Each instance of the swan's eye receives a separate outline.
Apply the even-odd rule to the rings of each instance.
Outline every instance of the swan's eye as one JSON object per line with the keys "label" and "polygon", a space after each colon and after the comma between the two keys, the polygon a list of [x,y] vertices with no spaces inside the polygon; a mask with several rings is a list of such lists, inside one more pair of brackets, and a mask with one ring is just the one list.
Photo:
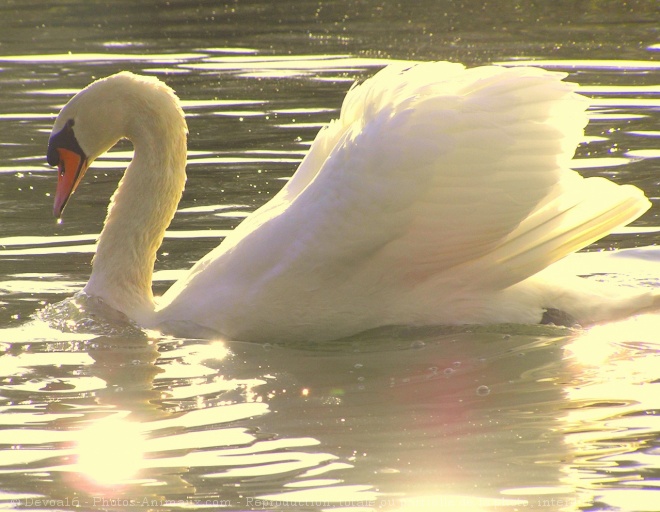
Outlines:
{"label": "swan's eye", "polygon": [[73,127],[75,123],[73,118],[67,120],[61,130],[50,137],[47,152],[47,162],[53,167],[57,166],[61,175],[64,172],[60,165],[61,158],[60,149],[65,149],[73,152],[81,156],[84,161],[86,158],[85,154],[82,150],[76,139]]}

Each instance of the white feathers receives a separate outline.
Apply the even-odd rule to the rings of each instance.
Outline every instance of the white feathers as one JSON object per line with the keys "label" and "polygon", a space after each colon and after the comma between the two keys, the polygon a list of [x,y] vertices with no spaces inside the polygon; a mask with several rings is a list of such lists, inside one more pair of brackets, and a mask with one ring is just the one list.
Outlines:
{"label": "white feathers", "polygon": [[[556,261],[640,216],[650,205],[638,189],[597,178],[584,179],[568,167],[586,121],[586,100],[575,93],[576,85],[562,81],[563,75],[532,68],[485,67],[469,69],[454,63],[428,63],[409,67],[404,64],[391,65],[347,93],[339,118],[321,131],[295,175],[271,201],[255,212],[166,293],[146,325],[181,334],[207,336],[214,334],[245,340],[332,339],[382,325],[487,322],[539,322],[545,308],[562,308],[582,322],[599,321],[613,314],[628,314],[651,305],[650,294],[640,293],[621,300],[611,299],[611,291],[585,290],[577,279],[560,282],[535,275]],[[159,181],[159,169],[138,169],[134,161],[129,172],[150,172]]]}

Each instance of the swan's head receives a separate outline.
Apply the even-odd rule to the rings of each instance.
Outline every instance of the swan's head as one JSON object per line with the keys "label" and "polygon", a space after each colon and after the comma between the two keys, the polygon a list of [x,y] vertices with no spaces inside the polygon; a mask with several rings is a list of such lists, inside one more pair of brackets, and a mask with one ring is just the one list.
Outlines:
{"label": "swan's head", "polygon": [[[50,165],[58,167],[58,182],[54,205],[54,216],[60,217],[68,201],[83,177],[90,164],[99,156],[106,152],[124,137],[132,139],[136,132],[144,130],[145,119],[171,112],[180,119],[184,117],[178,104],[178,100],[171,89],[156,78],[139,76],[128,72],[122,72],[94,82],[78,93],[63,107],[54,124],[48,144],[47,160]],[[169,119],[165,119],[164,124],[168,123]]]}

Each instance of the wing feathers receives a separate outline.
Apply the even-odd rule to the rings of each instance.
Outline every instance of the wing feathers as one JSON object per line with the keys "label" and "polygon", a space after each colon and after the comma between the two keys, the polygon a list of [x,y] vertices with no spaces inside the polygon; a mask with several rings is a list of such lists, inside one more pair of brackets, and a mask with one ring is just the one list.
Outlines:
{"label": "wing feathers", "polygon": [[[574,93],[576,85],[560,81],[564,75],[531,68],[508,69],[493,67],[469,69],[444,63],[428,63],[408,69],[393,65],[350,91],[342,107],[341,118],[320,135],[311,152],[318,169],[292,199],[285,215],[295,219],[294,231],[305,234],[307,256],[322,260],[355,261],[362,255],[379,253],[379,263],[393,280],[398,268],[423,266],[427,275],[436,274],[484,258],[507,269],[511,283],[524,278],[563,256],[582,247],[638,215],[645,207],[640,193],[620,192],[620,188],[608,182],[606,187],[581,179],[567,167],[586,121],[586,100]],[[591,183],[571,193],[566,184]],[[321,235],[325,243],[312,242]],[[567,206],[563,194],[573,201]],[[554,195],[561,204],[551,202]]]}
{"label": "wing feathers", "polygon": [[[459,286],[501,288],[523,280],[566,255],[585,246],[640,215],[649,205],[639,190],[595,178],[584,179],[567,167],[587,121],[585,99],[575,93],[576,85],[561,81],[564,75],[531,68],[484,67],[472,69],[450,63],[430,63],[409,67],[394,64],[348,92],[339,119],[322,130],[293,178],[274,199],[250,217],[192,271],[190,279],[208,264],[216,271],[218,281],[240,282],[245,303],[258,312],[278,296],[299,297],[301,302],[287,306],[318,316],[337,314],[344,307],[350,312],[364,303],[370,315],[377,301],[398,300],[415,286],[451,282]],[[325,288],[321,295],[309,295],[318,288]]]}
{"label": "wing feathers", "polygon": [[592,243],[618,227],[626,224],[639,217],[650,207],[650,203],[639,189],[628,185],[619,186],[603,178],[580,179],[583,183],[571,183],[571,189],[562,196],[547,204],[522,222],[518,229],[509,235],[504,243],[488,256],[486,265],[502,269],[501,273],[492,275],[491,285],[502,287],[508,286],[538,272],[567,255]]}

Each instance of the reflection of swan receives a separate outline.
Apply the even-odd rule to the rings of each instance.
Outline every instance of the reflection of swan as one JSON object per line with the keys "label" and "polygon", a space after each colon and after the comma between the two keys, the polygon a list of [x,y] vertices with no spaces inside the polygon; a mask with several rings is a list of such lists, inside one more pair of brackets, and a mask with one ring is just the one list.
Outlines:
{"label": "reflection of swan", "polygon": [[174,92],[157,80],[124,72],[96,82],[76,95],[58,115],[49,143],[48,161],[60,167],[54,214],[59,216],[90,163],[124,136],[132,141],[136,152],[113,198],[85,290],[145,326],[189,336],[224,336],[243,339],[332,339],[384,324],[540,322],[545,308],[563,310],[582,323],[628,314],[653,305],[650,293],[620,294],[573,277],[559,281],[544,269],[564,256],[583,247],[642,214],[649,206],[639,189],[614,184],[602,178],[583,179],[567,167],[586,121],[585,102],[560,75],[530,68],[483,67],[467,70],[458,64],[430,63],[411,67],[393,64],[347,94],[339,119],[321,131],[293,178],[272,200],[248,217],[220,246],[205,257],[155,305],[150,285],[156,252],[179,201],[185,180],[186,124]]}

